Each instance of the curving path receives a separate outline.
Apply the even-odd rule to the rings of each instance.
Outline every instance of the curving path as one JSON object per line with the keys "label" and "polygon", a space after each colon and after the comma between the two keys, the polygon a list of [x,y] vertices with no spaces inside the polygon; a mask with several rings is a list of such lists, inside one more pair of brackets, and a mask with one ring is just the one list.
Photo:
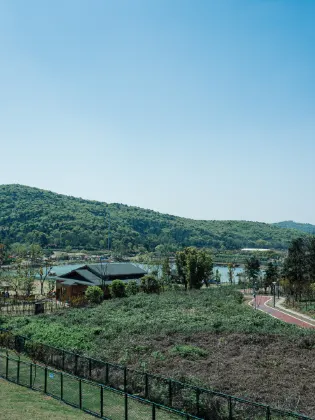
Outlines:
{"label": "curving path", "polygon": [[[300,327],[307,328],[315,328],[315,325],[311,324],[311,323],[304,320],[298,318],[292,315],[275,308],[269,306],[266,304],[274,298],[267,296],[257,295],[256,300],[256,308],[274,317],[287,323],[294,324]],[[250,303],[254,308],[254,299]]]}

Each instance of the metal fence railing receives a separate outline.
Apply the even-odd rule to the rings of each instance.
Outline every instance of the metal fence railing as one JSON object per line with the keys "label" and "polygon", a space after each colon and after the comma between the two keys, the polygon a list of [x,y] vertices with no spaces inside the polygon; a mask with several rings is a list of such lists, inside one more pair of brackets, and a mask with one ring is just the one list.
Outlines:
{"label": "metal fence railing", "polygon": [[195,416],[154,403],[107,386],[76,377],[72,375],[33,363],[29,363],[21,360],[10,357],[8,355],[0,355],[0,377],[12,382],[44,393],[95,416],[103,419],[120,420],[172,420],[185,418],[187,420],[202,420]]}
{"label": "metal fence railing", "polygon": [[34,301],[19,301],[9,300],[5,301],[3,298],[0,301],[0,315],[23,316],[34,315],[44,313],[51,313],[62,309],[67,308],[66,304],[62,302],[54,301],[50,300]]}
{"label": "metal fence railing", "polygon": [[212,390],[203,388],[145,372],[137,371],[120,365],[86,357],[66,350],[35,342],[23,336],[13,334],[9,331],[0,328],[0,347],[13,350],[19,353],[23,353],[33,360],[75,376],[91,381],[97,384],[101,384],[121,392],[136,395],[141,398],[176,410],[183,411],[195,416],[208,420],[215,420],[264,419],[268,420],[281,419],[291,420],[296,419],[312,420],[312,418],[301,414],[279,409]]}

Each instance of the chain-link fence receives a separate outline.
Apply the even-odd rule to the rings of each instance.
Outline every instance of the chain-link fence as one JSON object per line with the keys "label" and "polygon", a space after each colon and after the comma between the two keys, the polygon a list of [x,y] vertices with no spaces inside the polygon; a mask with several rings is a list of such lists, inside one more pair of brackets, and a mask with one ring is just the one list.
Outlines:
{"label": "chain-link fence", "polygon": [[13,358],[7,355],[0,355],[0,376],[14,383],[39,391],[95,416],[103,419],[118,420],[174,420],[183,418],[187,420],[201,420],[201,418],[179,411],[172,409],[118,390],[61,372],[38,364],[30,363]]}
{"label": "chain-link fence", "polygon": [[116,364],[90,358],[58,348],[35,342],[25,337],[13,334],[9,331],[0,329],[0,346],[25,354],[33,360],[63,371],[75,376],[107,386],[120,392],[136,395],[141,398],[176,410],[183,411],[207,420],[235,420],[244,419],[248,420],[261,419],[271,420],[278,419],[297,419],[312,420],[311,418],[297,413],[272,408],[267,405],[257,403],[208,389],[203,388],[145,372],[138,371]]}

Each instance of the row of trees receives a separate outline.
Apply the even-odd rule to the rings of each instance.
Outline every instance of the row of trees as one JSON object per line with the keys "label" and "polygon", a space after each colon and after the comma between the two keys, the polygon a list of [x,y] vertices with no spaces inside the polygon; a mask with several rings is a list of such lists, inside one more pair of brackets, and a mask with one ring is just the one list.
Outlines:
{"label": "row of trees", "polygon": [[[44,295],[44,284],[50,273],[53,267],[52,262],[48,259],[43,260],[44,253],[41,247],[37,244],[34,244],[28,247],[22,245],[15,248],[15,254],[16,256],[14,266],[3,268],[4,255],[6,255],[6,247],[2,244],[0,255],[0,289],[13,291],[16,297],[20,295],[28,297],[35,291],[35,279],[37,278],[40,284],[40,294]],[[52,278],[47,281],[48,289],[45,291],[49,294],[55,289],[55,282]]]}

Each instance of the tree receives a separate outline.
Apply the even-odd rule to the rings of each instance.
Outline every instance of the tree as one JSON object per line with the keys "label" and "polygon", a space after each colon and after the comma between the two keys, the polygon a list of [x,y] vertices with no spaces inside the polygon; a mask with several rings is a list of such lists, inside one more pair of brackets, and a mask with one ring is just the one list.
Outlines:
{"label": "tree", "polygon": [[265,293],[267,293],[267,289],[269,286],[270,288],[273,283],[273,282],[277,282],[279,278],[279,275],[277,266],[270,261],[268,264],[267,269],[266,269],[263,281],[264,289],[265,289]]}
{"label": "tree", "polygon": [[235,267],[234,269],[234,264],[230,263],[228,265],[228,276],[230,284],[233,284],[234,278],[234,273]]}
{"label": "tree", "polygon": [[85,296],[88,301],[92,303],[99,303],[102,301],[103,297],[103,292],[101,288],[97,286],[88,286],[85,292]]}
{"label": "tree", "polygon": [[211,275],[213,267],[213,262],[210,253],[204,250],[192,247],[188,247],[181,251],[176,252],[176,264],[178,276],[179,281],[185,286],[185,290],[190,289],[200,289],[203,284],[208,285],[208,281]]}
{"label": "tree", "polygon": [[285,277],[288,281],[289,289],[289,293],[295,296],[295,299],[301,298],[302,293],[307,287],[310,283],[310,279],[308,273],[308,264],[309,259],[307,258],[308,254],[306,243],[301,237],[297,239],[292,241],[291,245],[288,250],[288,254],[286,259],[285,259],[283,271]]}
{"label": "tree", "polygon": [[163,259],[162,266],[162,279],[163,287],[165,286],[163,285],[168,285],[171,283],[172,277],[171,269],[169,259],[170,258],[166,257]]}
{"label": "tree", "polygon": [[51,261],[50,260],[46,260],[44,269],[42,266],[39,268],[40,284],[40,292],[42,296],[44,293],[44,283],[47,278],[50,274],[53,267],[53,265]]}
{"label": "tree", "polygon": [[260,262],[256,257],[252,257],[248,259],[247,259],[245,263],[245,270],[247,278],[253,282],[255,282],[257,279],[259,275],[260,269]]}
{"label": "tree", "polygon": [[159,293],[160,289],[160,284],[156,276],[152,275],[153,274],[149,274],[144,276],[141,278],[141,289],[146,293]]}
{"label": "tree", "polygon": [[221,274],[217,268],[215,272],[215,276],[214,278],[217,285],[219,285],[221,282]]}

